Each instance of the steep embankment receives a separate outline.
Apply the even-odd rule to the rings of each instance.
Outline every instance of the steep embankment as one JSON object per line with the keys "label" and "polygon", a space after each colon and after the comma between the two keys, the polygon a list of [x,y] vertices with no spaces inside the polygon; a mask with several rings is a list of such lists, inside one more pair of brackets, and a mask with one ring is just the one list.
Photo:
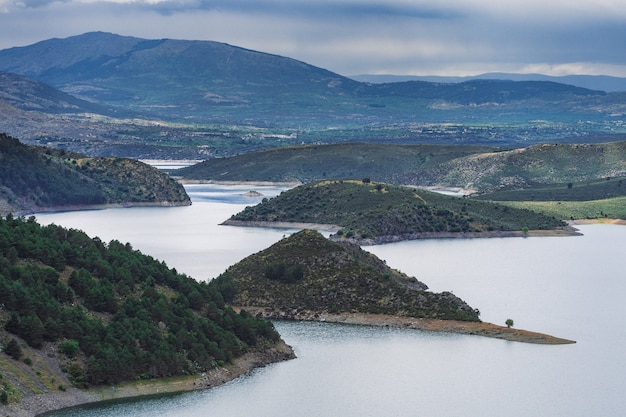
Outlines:
{"label": "steep embankment", "polygon": [[134,160],[119,158],[92,158],[70,152],[27,146],[15,139],[0,133],[0,210],[0,214],[14,213],[20,215],[53,210],[68,210],[89,207],[144,205],[191,205],[190,200],[183,187],[164,173],[155,168]]}

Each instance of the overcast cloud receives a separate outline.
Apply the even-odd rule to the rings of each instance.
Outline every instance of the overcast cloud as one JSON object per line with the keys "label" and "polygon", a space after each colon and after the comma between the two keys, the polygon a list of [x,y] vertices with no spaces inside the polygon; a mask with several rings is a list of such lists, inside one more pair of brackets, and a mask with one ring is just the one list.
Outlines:
{"label": "overcast cloud", "polygon": [[0,0],[0,49],[27,45],[50,38],[62,38],[92,31],[102,31],[151,39],[163,38],[213,40],[260,51],[291,57],[345,75],[372,73],[410,75],[474,75],[491,71],[558,75],[577,74],[602,74],[626,77],[626,6],[622,0],[388,0],[383,3],[363,0],[59,0]]}

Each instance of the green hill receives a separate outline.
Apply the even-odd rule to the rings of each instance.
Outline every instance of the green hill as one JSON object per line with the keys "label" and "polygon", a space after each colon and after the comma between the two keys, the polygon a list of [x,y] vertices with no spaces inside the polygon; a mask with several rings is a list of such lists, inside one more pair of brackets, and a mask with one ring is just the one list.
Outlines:
{"label": "green hill", "polygon": [[416,189],[372,182],[367,179],[360,181],[338,180],[324,181],[303,185],[284,192],[278,196],[246,209],[230,218],[225,224],[257,224],[267,222],[285,222],[330,224],[342,227],[335,237],[354,239],[358,241],[372,243],[426,237],[451,236],[455,234],[476,235],[497,232],[556,229],[564,226],[563,221],[528,210],[511,208],[494,203],[454,197]]}
{"label": "green hill", "polygon": [[547,185],[589,182],[626,175],[626,141],[587,144],[546,144],[507,150],[495,147],[436,145],[387,145],[359,143],[290,147],[258,152],[227,158],[212,159],[177,171],[173,174],[187,180],[308,182],[326,179],[369,178],[375,181],[404,185],[454,187],[470,189],[479,194],[487,194],[497,191],[533,188]]}
{"label": "green hill", "polygon": [[210,159],[198,164],[176,170],[173,174],[186,180],[244,181],[297,182],[304,183],[326,179],[369,178],[375,181],[397,184],[412,184],[420,171],[460,157],[494,151],[499,148],[482,146],[444,145],[402,145],[359,143],[343,143],[341,144],[298,146],[285,147],[224,158]]}
{"label": "green hill", "polygon": [[483,194],[505,189],[522,189],[551,184],[563,184],[593,181],[610,177],[626,176],[626,141],[590,144],[550,144],[534,145],[529,147],[500,152],[492,152],[465,156],[447,161],[434,167],[419,172],[426,184],[435,182],[441,185],[452,185],[474,189]]}
{"label": "green hill", "polygon": [[116,158],[92,158],[70,152],[40,147],[27,146],[4,134],[0,134],[0,157],[3,161],[0,165],[0,213],[31,213],[39,211],[83,208],[90,206],[113,204],[124,205],[142,204],[169,205],[189,205],[190,200],[183,187],[159,170],[135,160]]}
{"label": "green hill", "polygon": [[372,313],[399,316],[472,321],[479,321],[477,312],[460,299],[449,292],[435,293],[427,291],[424,284],[386,266],[384,262],[353,244],[345,242],[331,242],[316,231],[304,230],[274,244],[269,248],[248,257],[231,267],[211,283],[219,288],[227,301],[237,306],[263,308],[277,318],[297,318],[303,315],[313,316],[328,313]]}
{"label": "green hill", "polygon": [[[55,225],[41,226],[33,219],[15,218],[10,215],[0,219],[0,293],[3,299],[0,314],[0,376],[2,384],[0,399],[3,404],[14,404],[31,395],[65,390],[71,386],[85,388],[135,380],[197,374],[224,365],[249,352],[267,352],[278,344],[281,339],[271,323],[258,320],[243,312],[239,315],[226,305],[220,292],[215,287],[178,273],[161,262],[134,250],[131,246],[114,240],[108,244],[74,229],[66,229]],[[62,369],[64,373],[55,374],[51,369]]]}

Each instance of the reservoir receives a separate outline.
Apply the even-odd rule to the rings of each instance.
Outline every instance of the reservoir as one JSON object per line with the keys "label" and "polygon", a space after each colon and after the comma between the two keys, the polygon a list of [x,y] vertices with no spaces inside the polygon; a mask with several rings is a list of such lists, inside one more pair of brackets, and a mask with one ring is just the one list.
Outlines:
{"label": "reservoir", "polygon": [[[574,345],[544,346],[470,336],[399,329],[317,323],[275,322],[277,329],[296,352],[298,359],[268,366],[216,389],[85,406],[49,414],[56,417],[105,417],[122,416],[319,417],[412,416],[438,417],[565,416],[623,416],[626,409],[626,355],[623,350],[626,343],[626,278],[625,267],[626,227],[613,225],[580,225],[581,237],[553,237],[420,240],[364,248],[386,261],[388,265],[424,281],[433,291],[451,291],[481,311],[481,320],[502,324],[512,318],[515,326],[578,341]],[[43,214],[36,216],[40,223],[80,229],[107,242],[115,238],[199,280],[210,280],[238,261],[269,246],[294,230],[231,227],[218,224],[245,207],[282,192],[280,187],[186,185],[194,205],[186,207],[138,208]],[[244,196],[250,190],[258,191],[263,197]]]}

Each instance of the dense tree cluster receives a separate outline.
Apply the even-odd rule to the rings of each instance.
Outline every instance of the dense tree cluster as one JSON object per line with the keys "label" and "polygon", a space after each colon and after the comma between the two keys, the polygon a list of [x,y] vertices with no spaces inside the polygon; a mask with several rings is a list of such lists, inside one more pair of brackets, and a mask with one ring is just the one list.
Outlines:
{"label": "dense tree cluster", "polygon": [[39,206],[53,206],[79,204],[100,204],[106,202],[106,198],[101,188],[87,177],[59,162],[46,153],[35,152],[31,148],[4,134],[0,134],[0,154],[2,158],[2,164],[0,164],[0,185],[9,188],[14,195],[10,198],[27,197]]}
{"label": "dense tree cluster", "polygon": [[32,347],[39,348],[46,342],[58,343],[62,352],[69,356],[79,354],[84,358],[83,365],[72,367],[71,375],[78,384],[106,384],[143,377],[160,377],[201,371],[229,361],[265,341],[276,342],[280,337],[270,322],[258,320],[245,312],[237,313],[225,305],[223,293],[214,285],[199,282],[134,249],[131,245],[113,241],[107,244],[80,231],[52,225],[40,226],[33,216],[27,219],[10,216],[0,220],[0,316],[5,330],[21,337]]}

